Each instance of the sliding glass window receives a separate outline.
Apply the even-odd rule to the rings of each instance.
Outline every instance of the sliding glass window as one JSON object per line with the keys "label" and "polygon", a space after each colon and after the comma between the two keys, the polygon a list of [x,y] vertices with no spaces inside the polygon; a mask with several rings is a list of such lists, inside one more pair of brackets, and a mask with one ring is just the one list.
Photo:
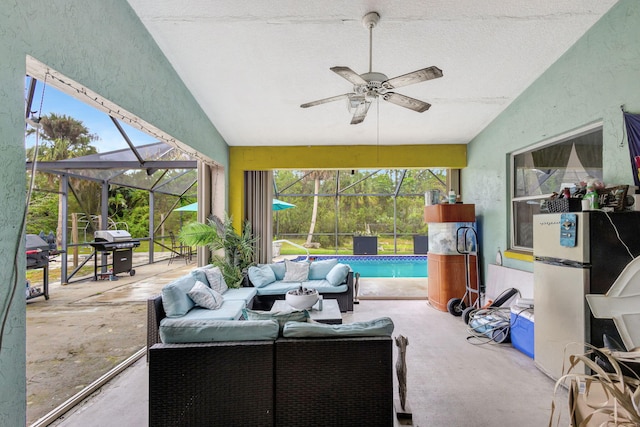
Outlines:
{"label": "sliding glass window", "polygon": [[551,196],[554,192],[559,193],[565,188],[593,179],[602,180],[602,127],[593,127],[549,141],[538,144],[532,149],[516,152],[511,155],[512,186],[511,199],[511,248],[530,252],[533,248],[533,215],[540,213],[541,202]]}

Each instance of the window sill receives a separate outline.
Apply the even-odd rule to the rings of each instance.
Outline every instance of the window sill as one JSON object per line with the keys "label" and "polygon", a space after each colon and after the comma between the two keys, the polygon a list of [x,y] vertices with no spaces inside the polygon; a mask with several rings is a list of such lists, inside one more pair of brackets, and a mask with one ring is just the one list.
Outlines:
{"label": "window sill", "polygon": [[504,253],[505,258],[520,260],[520,261],[533,262],[533,256],[532,252],[520,250],[510,249],[511,250],[506,250]]}

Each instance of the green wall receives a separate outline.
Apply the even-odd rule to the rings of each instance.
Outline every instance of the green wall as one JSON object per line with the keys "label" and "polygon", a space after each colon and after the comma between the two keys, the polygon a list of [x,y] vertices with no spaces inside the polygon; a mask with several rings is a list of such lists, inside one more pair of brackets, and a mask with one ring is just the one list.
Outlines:
{"label": "green wall", "polygon": [[[468,145],[468,167],[462,171],[462,190],[465,201],[476,204],[485,271],[488,263],[494,262],[497,249],[505,250],[508,246],[509,206],[509,153],[600,121],[603,126],[603,155],[604,179],[607,184],[634,184],[620,106],[624,105],[626,111],[640,113],[640,92],[637,87],[640,76],[640,3],[636,0],[621,0],[573,46],[482,132]],[[531,262],[505,259],[505,266],[531,271],[533,267]]]}
{"label": "green wall", "polygon": [[[5,0],[0,12],[0,188],[0,315],[4,314],[14,276],[13,261],[21,228],[20,215],[24,210],[25,190],[23,130],[25,57],[29,55],[99,94],[215,160],[228,168],[228,147],[176,75],[125,0],[84,1],[67,0],[19,2],[14,0]],[[507,248],[508,204],[508,153],[594,122],[602,121],[604,128],[604,177],[607,183],[632,183],[620,106],[632,112],[640,112],[640,94],[636,89],[640,68],[640,3],[635,0],[621,0],[609,13],[479,135],[468,146],[468,167],[461,173],[464,201],[476,204],[486,264],[494,259],[495,250]],[[25,305],[21,285],[10,310],[0,352],[0,426],[18,426],[26,423],[25,374]],[[531,263],[506,259],[505,265],[531,271]],[[18,284],[24,283],[24,256],[18,256]]]}
{"label": "green wall", "polygon": [[[216,161],[227,168],[229,148],[178,77],[125,0],[88,1],[84,0],[24,1],[4,0],[0,10],[0,201],[0,316],[4,315],[12,284],[17,276],[17,290],[9,311],[0,351],[0,426],[18,426],[26,424],[26,376],[24,272],[25,265],[24,252],[15,248],[21,232],[21,215],[25,206],[24,89],[27,54],[69,78],[83,85]],[[17,256],[17,270],[12,267],[16,252]]]}

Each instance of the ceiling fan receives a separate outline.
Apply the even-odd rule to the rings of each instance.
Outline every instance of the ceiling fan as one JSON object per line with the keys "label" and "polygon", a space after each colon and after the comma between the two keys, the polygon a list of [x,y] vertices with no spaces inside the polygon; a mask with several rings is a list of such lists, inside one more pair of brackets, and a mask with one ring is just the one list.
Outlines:
{"label": "ceiling fan", "polygon": [[349,109],[354,111],[351,124],[361,123],[365,118],[372,101],[379,97],[386,101],[421,113],[429,109],[431,104],[391,91],[393,89],[441,77],[443,72],[438,67],[432,66],[389,79],[385,74],[372,71],[372,31],[381,18],[377,12],[370,12],[363,17],[363,25],[369,29],[369,72],[359,75],[347,66],[337,66],[329,69],[353,84],[353,92],[343,94],[302,104],[302,109],[342,99],[348,99]]}

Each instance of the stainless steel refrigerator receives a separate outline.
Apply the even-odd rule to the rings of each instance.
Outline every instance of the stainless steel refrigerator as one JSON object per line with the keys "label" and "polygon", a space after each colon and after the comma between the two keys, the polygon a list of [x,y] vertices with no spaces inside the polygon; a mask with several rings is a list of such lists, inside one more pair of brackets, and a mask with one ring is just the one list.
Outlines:
{"label": "stainless steel refrigerator", "polygon": [[[603,347],[603,334],[607,335],[620,342],[620,338],[612,319],[595,319],[590,312],[585,295],[606,293],[625,266],[635,257],[640,255],[640,212],[603,213],[599,210],[564,214],[557,213],[535,215],[533,227],[534,243],[534,358],[537,367],[554,379],[558,379],[568,367],[568,355],[583,353],[585,342],[598,347]],[[584,372],[584,365],[578,368]]]}

